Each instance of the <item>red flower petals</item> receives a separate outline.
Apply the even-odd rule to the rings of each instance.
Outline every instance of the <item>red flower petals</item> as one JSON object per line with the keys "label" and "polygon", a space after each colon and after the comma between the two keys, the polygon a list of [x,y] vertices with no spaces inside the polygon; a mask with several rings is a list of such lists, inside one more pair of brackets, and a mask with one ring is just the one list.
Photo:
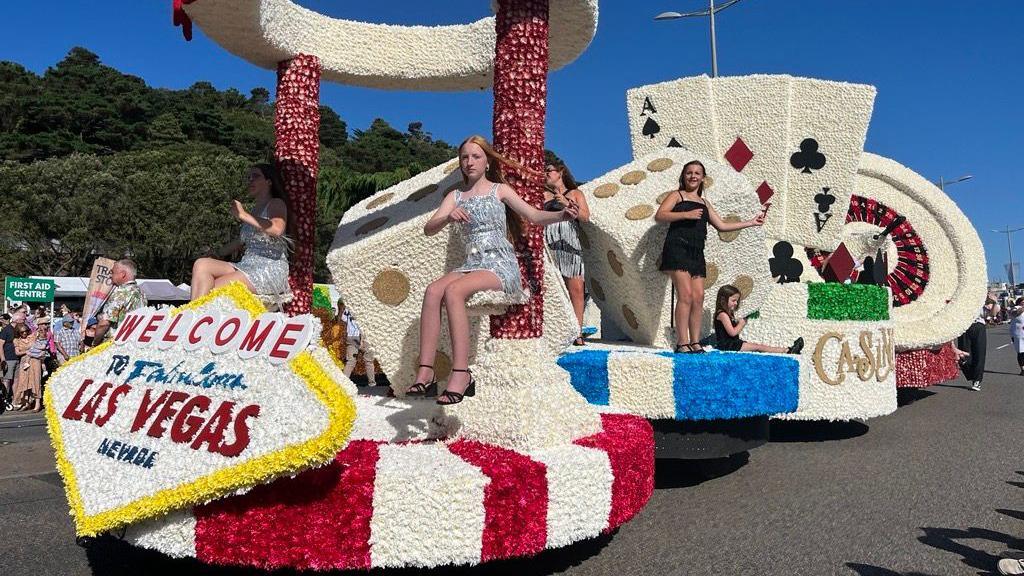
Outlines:
{"label": "red flower petals", "polygon": [[959,373],[958,364],[951,343],[947,343],[937,350],[925,349],[911,350],[896,352],[896,388],[920,388],[955,379]]}
{"label": "red flower petals", "polygon": [[304,569],[351,568],[370,568],[370,524],[378,449],[377,442],[352,441],[329,465],[259,487],[242,496],[224,499],[196,508],[196,557],[207,563],[249,565],[265,568],[291,567]]}
{"label": "red flower petals", "polygon": [[[543,178],[547,80],[549,53],[548,0],[499,0],[496,15],[497,44],[495,48],[493,134],[495,148],[505,156],[516,160],[537,173],[520,174],[510,169],[506,175],[507,182],[521,194],[526,202],[538,208],[543,204]],[[492,337],[516,339],[537,338],[543,334],[543,290],[537,289],[543,285],[543,235],[540,227],[528,226],[526,236],[517,247],[517,251],[530,253],[530,258],[520,258],[520,268],[524,286],[532,286],[530,299],[525,305],[510,307],[506,315],[490,317],[490,333]]]}
{"label": "red flower petals", "polygon": [[641,417],[624,414],[602,414],[603,432],[575,441],[577,445],[601,449],[607,453],[613,473],[612,504],[606,533],[629,520],[647,503],[654,490],[654,449],[653,430],[649,422]]}
{"label": "red flower petals", "polygon": [[275,122],[276,160],[288,197],[294,249],[291,259],[289,281],[294,298],[285,308],[290,315],[308,313],[312,304],[313,258],[315,245],[316,191],[318,168],[320,114],[319,109],[319,96],[321,64],[316,56],[300,55],[293,59],[279,63]]}

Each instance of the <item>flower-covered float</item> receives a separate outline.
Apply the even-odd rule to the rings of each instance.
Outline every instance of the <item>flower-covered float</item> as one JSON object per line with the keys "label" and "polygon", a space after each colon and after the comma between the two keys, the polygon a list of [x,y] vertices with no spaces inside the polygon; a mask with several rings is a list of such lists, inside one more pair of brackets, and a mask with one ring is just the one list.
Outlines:
{"label": "flower-covered float", "polygon": [[[274,568],[333,569],[471,564],[537,553],[609,532],[630,519],[645,505],[653,490],[652,428],[642,417],[599,412],[571,388],[569,376],[555,365],[555,350],[571,337],[567,297],[545,266],[542,236],[534,229],[520,248],[532,256],[521,267],[531,294],[516,303],[485,293],[474,303],[478,338],[471,365],[481,390],[471,401],[447,408],[402,398],[404,373],[398,363],[411,353],[403,340],[412,321],[403,307],[419,300],[425,276],[437,272],[419,259],[443,264],[458,251],[445,235],[415,243],[392,240],[441,198],[430,186],[448,187],[459,175],[447,163],[362,203],[343,220],[329,261],[339,289],[395,383],[398,398],[358,393],[333,363],[324,368],[356,407],[347,445],[319,467],[218,499],[205,498],[179,503],[174,511],[163,508],[126,528],[127,541],[177,557],[191,556],[210,563]],[[320,78],[390,88],[471,89],[495,83],[494,147],[537,172],[542,168],[547,66],[568,63],[589,43],[596,25],[596,1],[551,0],[550,28],[562,30],[548,55],[549,7],[547,0],[503,0],[496,3],[496,17],[466,26],[431,29],[367,25],[329,19],[286,1],[175,0],[175,21],[189,30],[193,22],[234,53],[278,70],[277,156],[299,225],[289,313],[302,313],[310,307],[310,253],[317,169],[318,90]],[[539,204],[541,183],[529,175],[511,174],[509,183],[534,204]],[[378,331],[378,316],[385,319],[388,331]],[[356,266],[378,265],[366,275]]]}
{"label": "flower-covered float", "polygon": [[[875,93],[874,87],[778,75],[725,78],[694,77],[630,89],[626,99],[635,158],[661,149],[679,147],[719,160],[750,181],[765,208],[767,253],[771,276],[779,283],[835,281],[874,282],[891,289],[897,385],[922,386],[956,376],[948,343],[966,328],[985,295],[984,278],[969,271],[984,258],[980,240],[968,220],[950,199],[928,181],[895,162],[862,151]],[[827,257],[840,246],[850,257],[851,269],[839,271],[841,278],[823,268]],[[816,413],[828,418],[830,409],[802,407],[798,414]],[[845,417],[857,417],[857,410],[841,410]],[[800,315],[800,306],[787,313],[790,318]]]}
{"label": "flower-covered float", "polygon": [[[618,343],[566,351],[558,363],[572,375],[573,386],[595,405],[609,406],[651,419],[655,429],[657,456],[687,458],[715,458],[747,450],[766,442],[768,416],[797,409],[798,360],[791,356],[743,353],[677,354],[668,353],[677,340],[672,325],[674,294],[667,276],[658,269],[667,226],[655,224],[652,216],[664,198],[677,188],[682,165],[699,159],[706,168],[705,196],[725,221],[749,220],[762,210],[756,190],[729,166],[682,148],[664,148],[592,180],[580,188],[592,209],[590,223],[583,223],[581,235],[589,292],[603,316],[618,325],[633,344]],[[705,327],[710,326],[717,289],[723,284],[735,284],[743,296],[740,313],[745,315],[757,309],[773,288],[767,260],[763,257],[764,229],[756,227],[735,232],[709,233],[705,250],[708,271],[703,302]]]}
{"label": "flower-covered float", "polygon": [[89,536],[223,497],[330,461],[347,444],[355,420],[354,391],[319,341],[320,322],[310,314],[290,318],[266,311],[257,299],[236,282],[188,305],[171,311],[144,309],[128,313],[111,340],[69,361],[52,376],[46,389],[47,423],[79,535]]}

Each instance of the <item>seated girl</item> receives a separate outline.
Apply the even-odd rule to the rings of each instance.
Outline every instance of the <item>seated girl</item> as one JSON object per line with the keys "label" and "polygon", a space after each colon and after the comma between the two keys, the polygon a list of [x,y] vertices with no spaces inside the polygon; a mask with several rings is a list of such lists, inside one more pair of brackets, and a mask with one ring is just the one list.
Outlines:
{"label": "seated girl", "polygon": [[736,319],[735,314],[740,302],[740,290],[733,285],[724,285],[718,290],[714,318],[714,329],[716,336],[716,349],[723,351],[732,351],[800,354],[805,342],[802,337],[798,337],[788,349],[744,341],[739,336],[746,323],[746,318]]}
{"label": "seated girl", "polygon": [[469,322],[465,303],[476,292],[487,290],[502,291],[511,296],[522,295],[523,287],[513,242],[522,237],[520,215],[532,224],[544,226],[577,218],[579,211],[574,201],[557,212],[540,210],[525,202],[504,180],[501,166],[510,166],[522,172],[528,170],[517,163],[501,156],[481,136],[471,136],[459,146],[459,161],[463,184],[444,198],[440,206],[424,226],[424,233],[429,236],[438,233],[450,223],[461,226],[466,244],[466,261],[461,267],[432,282],[426,290],[421,311],[419,368],[416,383],[405,392],[407,396],[437,396],[438,384],[432,372],[439,338],[442,306],[446,309],[451,337],[453,368],[446,387],[437,400],[438,405],[454,404],[475,393],[475,384],[469,371]]}
{"label": "seated girl", "polygon": [[194,300],[205,295],[213,289],[234,281],[240,282],[255,294],[277,295],[289,293],[288,277],[289,273],[288,257],[289,241],[286,235],[288,224],[288,207],[285,193],[274,167],[268,164],[258,164],[251,167],[246,178],[249,193],[256,202],[253,212],[247,211],[239,201],[233,200],[230,207],[232,215],[241,223],[240,237],[217,251],[217,256],[226,256],[245,246],[244,257],[237,263],[231,263],[212,257],[199,258],[193,265],[190,299]]}

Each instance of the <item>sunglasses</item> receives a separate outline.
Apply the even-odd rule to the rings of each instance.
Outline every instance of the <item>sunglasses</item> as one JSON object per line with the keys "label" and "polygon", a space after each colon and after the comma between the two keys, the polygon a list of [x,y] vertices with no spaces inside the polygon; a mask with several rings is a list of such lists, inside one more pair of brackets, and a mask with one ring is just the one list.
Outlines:
{"label": "sunglasses", "polygon": [[546,172],[558,171],[558,169],[553,166],[547,166],[545,169]]}

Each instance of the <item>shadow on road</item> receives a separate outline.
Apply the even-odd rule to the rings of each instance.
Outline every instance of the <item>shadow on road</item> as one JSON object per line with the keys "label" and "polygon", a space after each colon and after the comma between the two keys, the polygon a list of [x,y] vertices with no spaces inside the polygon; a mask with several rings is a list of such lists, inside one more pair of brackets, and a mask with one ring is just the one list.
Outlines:
{"label": "shadow on road", "polygon": [[1007,509],[995,509],[996,512],[1010,517],[1016,519],[1020,520],[1024,520],[1024,512],[1015,510]]}
{"label": "shadow on road", "polygon": [[1013,549],[1020,549],[1024,544],[1024,540],[998,531],[980,528],[956,529],[923,527],[924,535],[917,539],[921,542],[932,547],[959,555],[963,564],[982,571],[982,574],[993,574],[997,563],[1002,556],[997,556],[964,544],[960,540],[986,540],[1003,544]]}
{"label": "shadow on road", "polygon": [[818,442],[850,439],[866,434],[869,429],[869,425],[855,421],[842,421],[838,422],[820,421],[784,421],[772,420],[770,424],[769,442]]}
{"label": "shadow on road", "polygon": [[850,562],[845,564],[859,576],[939,576],[939,575],[920,572],[907,572],[903,573],[871,565],[855,563]]}
{"label": "shadow on road", "polygon": [[1014,376],[1020,376],[1020,372],[1008,372],[989,370],[985,370],[984,373],[989,374],[998,374]]}
{"label": "shadow on road", "polygon": [[[293,570],[281,570],[267,571],[250,568],[211,566],[194,559],[175,559],[156,552],[135,547],[113,536],[105,536],[93,540],[84,545],[88,561],[93,574],[107,576],[134,576],[144,573],[148,575],[236,576],[260,574],[270,576],[298,575],[312,573]],[[614,536],[614,532],[560,549],[547,550],[532,558],[494,561],[471,567],[443,567],[431,570],[415,569],[373,569],[363,574],[385,574],[389,576],[434,575],[495,576],[529,574],[551,574],[563,572],[600,553]],[[318,574],[352,575],[354,571],[323,571]],[[443,536],[436,543],[444,546]]]}
{"label": "shadow on road", "polygon": [[656,459],[655,474],[655,489],[661,489],[686,488],[696,486],[704,482],[730,474],[745,466],[749,461],[749,452],[744,452],[724,458],[699,460],[677,459]]}
{"label": "shadow on road", "polygon": [[897,403],[898,407],[903,407],[911,404],[919,400],[935,395],[937,393],[920,388],[897,388]]}

